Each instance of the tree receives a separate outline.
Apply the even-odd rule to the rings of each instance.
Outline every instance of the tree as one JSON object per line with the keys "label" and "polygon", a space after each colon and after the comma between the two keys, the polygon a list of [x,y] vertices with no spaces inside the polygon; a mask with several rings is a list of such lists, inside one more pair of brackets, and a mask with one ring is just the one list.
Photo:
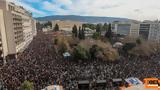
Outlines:
{"label": "tree", "polygon": [[142,41],[139,37],[136,41],[136,42],[138,45],[142,44]]}
{"label": "tree", "polygon": [[108,31],[108,26],[106,22],[103,26],[103,31]]}
{"label": "tree", "polygon": [[96,40],[99,39],[100,39],[101,35],[100,33],[96,32],[94,34],[93,32],[92,38]]}
{"label": "tree", "polygon": [[108,32],[107,30],[105,36],[109,41],[111,41],[113,36],[112,33],[111,24],[109,24],[108,28]]}
{"label": "tree", "polygon": [[98,52],[102,52],[102,48],[101,48],[96,45],[92,45],[92,46],[89,50],[89,52],[92,58],[98,58],[96,57],[98,53]]}
{"label": "tree", "polygon": [[79,39],[83,39],[83,29],[82,31],[80,26],[79,28],[79,32],[78,37]]}
{"label": "tree", "polygon": [[101,24],[97,24],[96,28],[96,32],[101,33],[102,25]]}
{"label": "tree", "polygon": [[85,29],[86,28],[82,27],[82,39],[85,39]]}
{"label": "tree", "polygon": [[54,31],[59,31],[59,25],[57,23],[54,28]]}
{"label": "tree", "polygon": [[40,24],[40,22],[37,22],[36,25],[36,29],[38,30],[42,30],[43,26],[44,25]]}
{"label": "tree", "polygon": [[52,27],[52,23],[49,21],[42,26],[47,27],[49,27],[47,26]]}
{"label": "tree", "polygon": [[34,86],[33,83],[26,80],[22,83],[21,88],[21,90],[34,90]]}
{"label": "tree", "polygon": [[72,29],[72,32],[74,37],[78,37],[78,33],[77,26],[75,24]]}
{"label": "tree", "polygon": [[59,53],[65,53],[68,49],[67,48],[67,44],[65,42],[61,42],[63,43],[59,43],[61,44],[57,46],[59,46]]}
{"label": "tree", "polygon": [[126,43],[122,48],[122,50],[126,53],[128,53],[128,51],[134,48],[135,46],[136,48],[136,44],[134,43]]}
{"label": "tree", "polygon": [[86,49],[81,46],[77,46],[74,50],[73,53],[73,57],[76,59],[82,60],[90,58],[87,56],[89,56],[87,52],[87,50],[84,50]]}
{"label": "tree", "polygon": [[54,44],[57,45],[58,43],[58,38],[55,38],[54,40]]}
{"label": "tree", "polygon": [[89,23],[81,25],[86,28],[91,28],[89,29],[95,30],[96,29],[96,25],[94,24],[87,24]]}

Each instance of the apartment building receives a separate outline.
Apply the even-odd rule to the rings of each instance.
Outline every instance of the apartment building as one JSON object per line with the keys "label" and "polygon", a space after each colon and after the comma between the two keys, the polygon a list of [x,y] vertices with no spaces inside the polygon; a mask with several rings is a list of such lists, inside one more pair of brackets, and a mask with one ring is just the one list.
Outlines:
{"label": "apartment building", "polygon": [[32,17],[32,13],[31,13],[22,7],[10,2],[8,2],[5,0],[0,0],[0,28],[1,32],[0,33],[2,42],[3,54],[4,59],[6,59],[6,57],[12,57],[16,56],[16,55],[24,50],[31,42],[33,38],[36,34],[36,22]]}
{"label": "apartment building", "polygon": [[54,20],[56,21],[52,21],[52,26],[53,30],[55,26],[57,23],[59,27],[59,30],[70,32],[71,32],[74,25],[78,26],[77,27],[77,28],[82,27],[82,23],[77,21],[70,21],[68,20],[64,21],[58,20]]}
{"label": "apartment building", "polygon": [[127,35],[132,37],[136,37],[134,38],[138,37],[143,38],[143,39],[155,42],[158,42],[159,44],[160,40],[160,25],[159,21],[153,21],[155,22],[148,21],[146,22],[117,22],[112,24],[112,30],[114,33],[126,36]]}
{"label": "apartment building", "polygon": [[117,34],[122,35],[128,35],[134,37],[138,37],[139,33],[139,23],[137,22],[116,22],[112,24],[112,31]]}
{"label": "apartment building", "polygon": [[144,38],[142,39],[148,40],[150,30],[151,24],[149,23],[142,23],[140,24],[139,33],[140,37]]}
{"label": "apartment building", "polygon": [[37,29],[36,25],[37,21],[34,19],[32,19],[32,28],[33,36],[36,36],[37,34]]}
{"label": "apartment building", "polygon": [[[0,9],[0,66],[3,64],[5,59],[8,55],[9,52],[10,54],[10,55],[16,52],[14,51],[16,50],[12,49],[12,46],[10,45],[7,44],[9,43],[13,43],[8,41],[13,40],[11,37],[10,40],[7,41],[7,36],[8,38],[7,34],[11,33],[8,31],[6,31],[5,27],[4,16],[5,18],[4,13],[2,9]],[[14,44],[13,45],[14,47]]]}
{"label": "apartment building", "polygon": [[159,42],[160,40],[160,36],[159,38],[160,34],[160,23],[158,22],[143,22],[145,23],[141,23],[140,26],[140,30],[139,34],[140,32],[140,37],[142,37],[144,39],[155,42]]}

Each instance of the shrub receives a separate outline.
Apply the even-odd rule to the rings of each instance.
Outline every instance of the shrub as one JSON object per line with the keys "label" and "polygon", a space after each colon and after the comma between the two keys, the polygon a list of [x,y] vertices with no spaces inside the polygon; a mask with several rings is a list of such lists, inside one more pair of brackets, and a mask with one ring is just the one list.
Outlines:
{"label": "shrub", "polygon": [[102,48],[101,48],[96,45],[92,45],[92,46],[89,50],[90,54],[92,58],[96,58],[96,57],[98,53],[99,51],[99,53],[102,52]]}
{"label": "shrub", "polygon": [[65,43],[61,43],[59,46],[59,52],[62,53],[66,52],[68,50],[66,44]]}
{"label": "shrub", "polygon": [[114,48],[110,48],[108,49],[104,49],[104,53],[103,51],[104,55],[104,59],[106,60],[113,61],[119,58],[119,54],[118,54],[117,50],[113,49]]}
{"label": "shrub", "polygon": [[59,36],[57,37],[58,41],[57,47],[58,45],[58,50],[60,53],[64,53],[66,51],[70,51],[71,49],[70,44],[69,46],[68,38],[64,36],[60,35],[62,36]]}
{"label": "shrub", "polygon": [[34,86],[33,83],[26,80],[26,81],[23,82],[21,86],[21,90],[34,90]]}
{"label": "shrub", "polygon": [[54,44],[57,45],[58,43],[58,39],[56,37],[54,40]]}
{"label": "shrub", "polygon": [[94,34],[93,32],[92,38],[96,40],[99,39],[100,39],[101,35],[100,33],[96,32]]}
{"label": "shrub", "polygon": [[86,49],[81,46],[77,46],[75,49],[74,47],[73,56],[75,59],[84,60],[89,58],[88,55],[88,54],[87,50],[84,50]]}
{"label": "shrub", "polygon": [[132,49],[129,53],[134,55],[139,56],[139,55],[142,56],[148,56],[152,54],[153,52],[154,54],[154,50],[152,46],[147,42],[143,43],[145,42],[141,43],[142,44],[138,45]]}
{"label": "shrub", "polygon": [[139,37],[136,41],[136,42],[138,45],[142,44],[142,41]]}
{"label": "shrub", "polygon": [[136,44],[134,43],[126,43],[122,48],[122,50],[126,53],[128,53],[128,51],[134,48],[135,46],[136,48]]}

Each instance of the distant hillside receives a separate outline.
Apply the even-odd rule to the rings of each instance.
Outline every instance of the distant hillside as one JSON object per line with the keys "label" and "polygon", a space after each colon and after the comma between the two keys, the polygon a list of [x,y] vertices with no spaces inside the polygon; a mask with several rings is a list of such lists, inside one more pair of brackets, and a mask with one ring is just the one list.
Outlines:
{"label": "distant hillside", "polygon": [[77,21],[89,23],[103,23],[107,22],[120,21],[129,21],[131,20],[126,18],[122,18],[108,17],[103,17],[89,16],[83,16],[69,15],[53,15],[55,16],[50,16],[35,18],[40,21],[44,21],[59,20],[68,20]]}

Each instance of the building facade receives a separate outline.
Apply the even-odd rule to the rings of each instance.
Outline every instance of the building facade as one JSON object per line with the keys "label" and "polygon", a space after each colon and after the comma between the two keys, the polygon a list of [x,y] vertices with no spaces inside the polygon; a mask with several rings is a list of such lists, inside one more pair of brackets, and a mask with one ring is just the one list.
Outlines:
{"label": "building facade", "polygon": [[150,22],[152,21],[148,22],[117,22],[112,24],[112,30],[114,33],[126,36],[126,35],[129,36],[137,38],[138,37],[143,38],[143,39],[155,42],[158,42],[159,44],[160,40],[160,25],[159,21]]}
{"label": "building facade", "polygon": [[112,26],[112,31],[117,34],[126,36],[126,35],[134,37],[138,37],[139,33],[139,23],[137,22],[115,22],[117,23],[113,23]]}
{"label": "building facade", "polygon": [[23,51],[31,42],[34,36],[35,34],[36,36],[36,29],[35,22],[32,17],[32,14],[21,6],[15,5],[14,3],[8,2],[5,0],[0,0],[0,30],[1,30],[0,34],[2,43],[3,53],[3,58],[6,59],[8,57],[15,57],[16,55],[17,54]]}
{"label": "building facade", "polygon": [[150,23],[142,23],[140,24],[139,33],[140,37],[141,37],[146,40],[148,40],[149,34],[151,27],[150,29],[151,25]]}
{"label": "building facade", "polygon": [[150,23],[150,28],[148,37],[148,41],[149,39],[150,41],[160,43],[160,23],[158,22],[153,22],[155,23]]}
{"label": "building facade", "polygon": [[77,27],[77,28],[82,27],[82,23],[77,21],[73,21],[65,20],[67,21],[54,20],[56,21],[52,21],[52,26],[53,30],[55,26],[57,23],[59,27],[59,30],[71,32],[74,25],[78,26]]}

